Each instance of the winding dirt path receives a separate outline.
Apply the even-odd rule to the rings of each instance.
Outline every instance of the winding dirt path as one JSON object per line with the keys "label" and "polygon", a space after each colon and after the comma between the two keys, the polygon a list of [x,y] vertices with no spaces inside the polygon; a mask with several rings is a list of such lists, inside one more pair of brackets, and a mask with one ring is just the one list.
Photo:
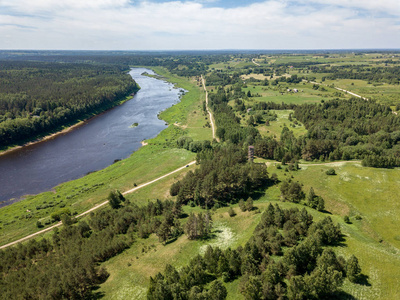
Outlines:
{"label": "winding dirt path", "polygon": [[[147,182],[129,190],[122,193],[124,195],[131,193],[142,188],[160,180],[169,176],[186,168],[187,167],[196,163],[196,161],[193,161],[171,172],[161,176],[151,181]],[[10,243],[0,246],[0,249],[3,249],[21,242],[25,241],[43,233],[47,232],[53,229],[62,225],[61,221],[56,224],[44,229],[32,234],[22,238]],[[95,210],[108,204],[108,200],[96,205],[90,209],[76,216],[75,218],[79,218],[86,215]]]}
{"label": "winding dirt path", "polygon": [[254,58],[253,57],[252,61],[256,66],[260,66],[260,64],[255,62]]}
{"label": "winding dirt path", "polygon": [[213,139],[215,139],[219,142],[219,140],[220,139],[216,138],[215,131],[215,127],[212,114],[208,107],[208,92],[206,88],[205,81],[205,80],[202,74],[201,76],[202,82],[204,90],[205,90],[206,96],[206,109],[210,117],[210,119],[212,130]]}

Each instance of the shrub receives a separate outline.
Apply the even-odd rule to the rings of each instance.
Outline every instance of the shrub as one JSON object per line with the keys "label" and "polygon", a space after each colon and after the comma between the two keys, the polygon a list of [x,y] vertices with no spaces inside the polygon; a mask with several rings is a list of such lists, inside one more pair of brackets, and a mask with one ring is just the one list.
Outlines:
{"label": "shrub", "polygon": [[240,199],[239,204],[238,202],[239,207],[243,212],[246,211],[246,205],[244,200],[242,199]]}
{"label": "shrub", "polygon": [[233,208],[231,206],[228,211],[228,213],[230,217],[234,217],[236,214]]}
{"label": "shrub", "polygon": [[334,169],[332,168],[331,168],[327,170],[326,173],[328,175],[336,175],[336,173]]}

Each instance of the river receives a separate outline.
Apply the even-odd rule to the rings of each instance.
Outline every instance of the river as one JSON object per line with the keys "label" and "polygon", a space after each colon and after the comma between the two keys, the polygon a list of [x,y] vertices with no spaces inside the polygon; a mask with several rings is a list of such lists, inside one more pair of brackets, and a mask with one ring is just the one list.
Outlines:
{"label": "river", "polygon": [[[24,195],[35,194],[50,190],[58,184],[81,177],[90,172],[102,169],[112,164],[115,160],[126,158],[140,147],[142,140],[154,137],[161,131],[166,128],[166,123],[157,117],[158,113],[180,101],[181,91],[168,82],[142,75],[145,72],[155,74],[152,70],[141,68],[133,68],[129,73],[136,82],[140,85],[141,89],[134,97],[123,104],[91,119],[83,125],[69,132],[46,141],[23,147],[0,156],[0,208],[22,199]],[[138,127],[132,127],[132,123],[138,123]]]}

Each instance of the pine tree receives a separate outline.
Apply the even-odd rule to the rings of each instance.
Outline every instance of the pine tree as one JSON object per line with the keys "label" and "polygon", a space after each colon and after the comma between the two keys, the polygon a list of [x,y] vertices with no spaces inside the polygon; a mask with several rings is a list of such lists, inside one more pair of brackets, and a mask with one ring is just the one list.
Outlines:
{"label": "pine tree", "polygon": [[250,197],[249,197],[246,202],[246,210],[248,211],[252,211],[253,209],[253,199]]}
{"label": "pine tree", "polygon": [[361,269],[359,265],[357,257],[356,258],[353,254],[347,262],[345,267],[346,271],[346,275],[350,281],[354,283],[355,282],[357,281],[361,272]]}

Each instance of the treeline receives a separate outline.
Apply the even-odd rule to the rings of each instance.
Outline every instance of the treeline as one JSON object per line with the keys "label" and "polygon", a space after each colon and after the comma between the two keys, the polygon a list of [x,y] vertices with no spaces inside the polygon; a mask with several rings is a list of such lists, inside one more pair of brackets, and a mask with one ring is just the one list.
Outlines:
{"label": "treeline", "polygon": [[253,127],[242,127],[240,124],[240,118],[236,117],[232,107],[228,105],[229,98],[223,88],[219,88],[216,92],[209,95],[209,99],[210,107],[213,112],[217,128],[216,133],[217,137],[221,139],[221,141],[230,141],[235,144],[246,142],[250,144],[253,142],[255,137],[259,134],[258,130]]}
{"label": "treeline", "polygon": [[273,137],[257,138],[254,143],[256,155],[265,158],[273,159],[284,162],[301,159],[310,160],[339,160],[362,159],[365,166],[390,168],[400,166],[400,118],[392,112],[390,108],[376,103],[376,102],[353,98],[347,101],[339,100],[333,100],[318,104],[306,104],[294,107],[294,115],[298,121],[302,122],[308,131],[304,136],[296,138],[287,127],[283,128],[280,141],[276,141]]}
{"label": "treeline", "polygon": [[73,224],[73,220],[66,214],[61,217],[64,225],[60,230],[56,229],[51,238],[44,238],[39,241],[32,240],[25,244],[19,244],[15,247],[10,247],[0,251],[0,299],[85,299],[94,297],[93,287],[105,281],[108,276],[106,269],[98,267],[100,263],[116,255],[134,243],[136,236],[144,238],[155,232],[162,243],[183,233],[179,220],[181,213],[181,207],[172,201],[162,201],[158,200],[141,207],[126,201],[119,209],[104,210],[91,214],[88,221],[81,221],[77,224]]}
{"label": "treeline", "polygon": [[357,282],[361,272],[357,258],[353,256],[346,261],[343,257],[336,255],[332,248],[341,241],[341,232],[339,226],[333,224],[332,220],[328,217],[318,222],[313,222],[312,216],[304,209],[282,209],[278,206],[270,205],[264,213],[251,238],[245,245],[234,250],[208,247],[204,256],[197,255],[185,266],[178,271],[172,265],[167,265],[164,273],[150,278],[150,284],[147,295],[147,299],[225,299],[228,291],[222,282],[230,282],[239,278],[239,290],[246,299],[318,299],[332,297],[339,291],[346,276],[352,282]]}
{"label": "treeline", "polygon": [[329,73],[323,78],[332,80],[341,79],[352,79],[365,80],[371,82],[385,82],[391,84],[400,84],[400,66],[386,67],[371,67],[367,65],[363,65],[333,66],[325,66],[311,67],[312,72],[317,73]]}
{"label": "treeline", "polygon": [[332,160],[363,159],[364,166],[381,167],[391,167],[400,166],[400,119],[397,115],[393,114],[390,108],[372,101],[367,101],[354,98],[348,101],[333,100],[322,104],[306,105],[299,106],[295,108],[295,117],[304,124],[308,131],[301,141],[302,147],[302,157],[306,159],[313,159],[321,157]]}
{"label": "treeline", "polygon": [[194,171],[189,171],[184,178],[173,184],[170,189],[170,194],[177,197],[178,203],[184,204],[197,205],[203,207],[210,208],[216,205],[225,205],[228,203],[236,203],[242,198],[247,199],[250,194],[257,192],[260,187],[274,183],[269,177],[265,165],[253,164],[247,164],[246,151],[236,145],[230,144],[226,146],[217,146],[212,150],[206,150],[197,154],[197,161],[201,166]]}
{"label": "treeline", "polygon": [[68,64],[19,61],[0,61],[0,143],[1,147],[22,142],[58,129],[63,126],[73,123],[80,119],[105,110],[114,106],[125,97],[139,89],[137,85],[126,72],[125,66],[117,65]]}
{"label": "treeline", "polygon": [[[198,52],[186,53],[182,51],[173,53],[150,53],[146,54],[142,53],[122,52],[117,53],[97,52],[88,53],[82,52],[76,52],[71,55],[71,52],[59,53],[55,55],[51,53],[38,53],[30,55],[22,55],[18,56],[17,60],[30,61],[54,62],[73,63],[86,63],[88,62],[97,64],[118,65],[123,65],[126,69],[130,66],[161,66],[180,76],[199,76],[208,70],[208,66],[212,64],[225,62],[230,60],[231,56],[227,54],[214,54]],[[8,60],[15,60],[15,57],[9,56]]]}

